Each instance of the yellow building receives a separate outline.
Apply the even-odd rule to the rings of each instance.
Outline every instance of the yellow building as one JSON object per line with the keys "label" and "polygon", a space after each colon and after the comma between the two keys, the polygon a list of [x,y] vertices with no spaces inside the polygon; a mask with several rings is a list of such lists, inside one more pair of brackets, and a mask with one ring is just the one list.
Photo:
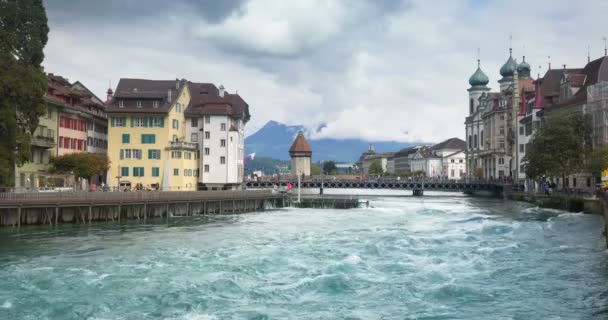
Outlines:
{"label": "yellow building", "polygon": [[107,180],[109,187],[155,189],[167,191],[188,191],[197,189],[198,165],[199,152],[197,143],[185,142],[186,126],[184,112],[190,101],[190,94],[186,80],[167,80],[121,79],[107,108],[108,118],[108,155],[111,162]]}

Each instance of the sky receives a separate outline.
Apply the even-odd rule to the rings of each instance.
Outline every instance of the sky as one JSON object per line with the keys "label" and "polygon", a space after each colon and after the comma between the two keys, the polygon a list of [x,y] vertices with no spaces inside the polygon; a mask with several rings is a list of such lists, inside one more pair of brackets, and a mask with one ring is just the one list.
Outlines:
{"label": "sky", "polygon": [[312,138],[360,138],[371,141],[438,142],[451,137],[464,138],[464,120],[468,111],[468,79],[476,68],[479,48],[482,69],[490,78],[490,87],[497,91],[500,67],[508,58],[510,45],[518,62],[525,55],[534,75],[545,72],[550,61],[553,68],[584,67],[589,51],[593,60],[604,54],[604,37],[608,35],[608,1],[592,0],[436,0],[374,0],[221,0],[44,0],[50,27],[49,41],[45,49],[45,70],[82,83],[103,99],[110,84],[114,89],[120,78],[170,79],[183,78],[196,82],[223,84],[228,92],[238,92],[249,104],[252,117],[246,128],[246,134],[252,134],[270,120],[309,127]]}

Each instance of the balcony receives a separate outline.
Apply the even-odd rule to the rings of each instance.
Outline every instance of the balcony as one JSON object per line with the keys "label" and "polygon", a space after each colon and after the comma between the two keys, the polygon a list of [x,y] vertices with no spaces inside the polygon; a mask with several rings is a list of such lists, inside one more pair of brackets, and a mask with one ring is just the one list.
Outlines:
{"label": "balcony", "polygon": [[40,135],[36,135],[32,137],[32,146],[40,147],[45,148],[54,148],[56,144],[55,141],[54,137]]}
{"label": "balcony", "polygon": [[173,150],[190,150],[195,151],[193,150],[198,150],[198,145],[197,143],[178,141],[171,141],[169,147],[166,149]]}

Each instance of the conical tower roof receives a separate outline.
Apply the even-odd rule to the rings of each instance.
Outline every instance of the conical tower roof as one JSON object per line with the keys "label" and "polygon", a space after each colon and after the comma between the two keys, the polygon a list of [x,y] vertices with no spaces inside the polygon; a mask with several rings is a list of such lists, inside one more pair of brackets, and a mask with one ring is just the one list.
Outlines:
{"label": "conical tower roof", "polygon": [[289,150],[290,155],[300,154],[309,155],[309,157],[312,153],[312,150],[305,137],[302,131],[300,131],[297,136]]}

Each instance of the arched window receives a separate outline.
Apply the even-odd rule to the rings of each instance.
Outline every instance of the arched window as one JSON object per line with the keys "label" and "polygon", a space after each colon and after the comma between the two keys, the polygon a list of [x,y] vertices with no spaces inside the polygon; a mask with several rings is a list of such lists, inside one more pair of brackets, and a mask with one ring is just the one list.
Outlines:
{"label": "arched window", "polygon": [[478,148],[478,139],[477,135],[474,135],[474,147],[477,148]]}
{"label": "arched window", "polygon": [[468,141],[469,149],[472,149],[473,147],[473,140],[471,135],[468,136]]}
{"label": "arched window", "polygon": [[474,111],[474,101],[472,97],[470,100],[470,113],[471,115]]}
{"label": "arched window", "polygon": [[483,130],[481,130],[480,135],[480,144],[482,148],[484,144],[484,139]]}

